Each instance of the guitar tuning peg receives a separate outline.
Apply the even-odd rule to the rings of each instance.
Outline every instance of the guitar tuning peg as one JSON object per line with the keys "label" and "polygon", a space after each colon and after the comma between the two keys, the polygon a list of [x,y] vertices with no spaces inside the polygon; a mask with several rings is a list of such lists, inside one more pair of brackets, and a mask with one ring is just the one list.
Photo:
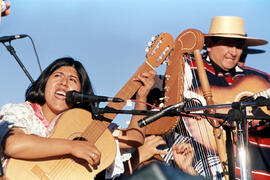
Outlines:
{"label": "guitar tuning peg", "polygon": [[156,52],[156,49],[154,49],[151,54],[152,57]]}
{"label": "guitar tuning peg", "polygon": [[171,76],[166,74],[165,77],[166,80],[169,80],[170,77]]}
{"label": "guitar tuning peg", "polygon": [[168,97],[165,96],[158,99],[162,100],[160,101],[167,101]]}
{"label": "guitar tuning peg", "polygon": [[159,106],[161,108],[165,106],[165,104],[164,103],[160,103]]}
{"label": "guitar tuning peg", "polygon": [[[168,92],[170,88],[166,86],[165,88],[164,86],[164,91],[167,92]],[[166,99],[165,97],[167,96],[163,97]]]}
{"label": "guitar tuning peg", "polygon": [[168,64],[168,62],[167,57],[163,62],[162,64]]}
{"label": "guitar tuning peg", "polygon": [[162,59],[162,57],[160,55],[157,61],[160,62]]}
{"label": "guitar tuning peg", "polygon": [[148,54],[149,51],[149,48],[148,46],[145,50]]}
{"label": "guitar tuning peg", "polygon": [[150,40],[154,41],[156,38],[156,36],[154,36],[150,38],[152,39]]}
{"label": "guitar tuning peg", "polygon": [[152,42],[148,42],[148,46],[150,47],[153,43]]}

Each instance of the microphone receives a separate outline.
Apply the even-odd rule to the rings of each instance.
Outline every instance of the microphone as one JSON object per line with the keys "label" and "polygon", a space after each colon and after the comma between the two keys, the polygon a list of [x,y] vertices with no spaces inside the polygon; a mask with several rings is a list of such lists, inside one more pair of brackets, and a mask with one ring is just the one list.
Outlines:
{"label": "microphone", "polygon": [[99,96],[90,94],[84,94],[74,90],[72,91],[68,91],[66,94],[66,100],[67,104],[74,103],[83,103],[88,102],[86,103],[93,102],[124,102],[124,100],[120,98],[116,98],[103,96]]}
{"label": "microphone", "polygon": [[143,127],[157,120],[166,114],[167,112],[172,111],[179,107],[184,106],[186,101],[182,102],[181,102],[177,104],[168,106],[162,110],[154,114],[155,115],[148,116],[144,118],[139,120],[138,123],[139,127]]}
{"label": "microphone", "polygon": [[0,37],[0,42],[2,42],[2,43],[16,39],[18,39],[27,37],[27,35],[25,34],[20,34],[22,35],[18,35],[4,36]]}

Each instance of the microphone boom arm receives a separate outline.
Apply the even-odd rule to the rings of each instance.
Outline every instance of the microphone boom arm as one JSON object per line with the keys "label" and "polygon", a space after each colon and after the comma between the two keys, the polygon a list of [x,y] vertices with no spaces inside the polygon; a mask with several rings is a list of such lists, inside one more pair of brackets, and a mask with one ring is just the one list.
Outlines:
{"label": "microphone boom arm", "polygon": [[31,82],[32,84],[34,81],[33,79],[25,67],[20,60],[16,53],[15,49],[11,46],[10,42],[9,41],[9,45],[7,45],[4,43],[3,43],[4,45],[10,53],[10,54],[14,56],[15,59],[18,63],[22,69],[25,73],[28,78]]}

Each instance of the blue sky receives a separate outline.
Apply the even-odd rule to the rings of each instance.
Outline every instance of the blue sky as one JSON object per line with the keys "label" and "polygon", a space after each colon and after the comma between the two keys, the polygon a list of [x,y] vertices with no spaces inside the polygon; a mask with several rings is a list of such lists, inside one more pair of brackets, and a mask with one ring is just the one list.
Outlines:
{"label": "blue sky", "polygon": [[[246,31],[249,36],[260,38],[270,41],[269,25],[270,14],[269,10],[270,0],[218,0],[150,0],[146,1],[134,0],[117,0],[111,1],[107,0],[45,0],[17,0],[13,0],[11,8],[12,14],[3,18],[0,27],[0,36],[19,34],[29,34],[34,41],[43,69],[58,57],[69,56],[81,61],[87,70],[93,83],[96,95],[114,96],[128,80],[137,69],[145,60],[145,49],[150,38],[162,32],[169,32],[175,39],[184,29],[195,28],[207,34],[212,17],[224,15],[239,16],[244,19]],[[18,64],[1,43],[0,48],[0,77],[1,87],[0,106],[9,103],[24,102],[24,93],[30,82]],[[31,76],[35,79],[39,76],[40,72],[31,41],[26,38],[12,41],[12,45]],[[247,65],[261,70],[270,73],[270,46],[268,45],[253,47],[267,52],[255,55],[247,55]]]}

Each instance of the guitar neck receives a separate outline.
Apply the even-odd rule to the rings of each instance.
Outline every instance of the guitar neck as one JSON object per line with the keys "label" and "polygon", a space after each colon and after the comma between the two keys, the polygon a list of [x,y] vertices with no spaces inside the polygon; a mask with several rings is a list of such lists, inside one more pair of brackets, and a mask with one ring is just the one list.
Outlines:
{"label": "guitar neck", "polygon": [[[135,77],[144,72],[146,72],[152,69],[148,63],[146,62],[141,66],[140,66],[138,70],[136,72],[128,81],[121,90],[117,93],[115,97],[120,97],[125,100],[128,100],[135,94],[142,85],[140,82],[134,80]],[[110,102],[106,107],[106,108],[110,108],[118,110],[122,109],[126,104],[126,102],[125,101],[121,103],[116,103]],[[104,117],[108,119],[112,120],[118,115],[115,113],[106,113],[105,112]]]}
{"label": "guitar neck", "polygon": [[[124,86],[116,95],[115,97],[121,98],[125,100],[127,100],[131,98],[138,90],[142,85],[141,82],[135,81],[133,79],[143,72],[147,72],[159,66],[169,55],[174,46],[174,38],[168,33],[161,33],[160,35],[156,36],[151,44],[150,47],[147,48],[148,52],[146,55],[146,60],[143,65],[141,65],[135,73]],[[126,102],[125,101],[121,103],[110,103],[105,107],[108,109],[113,109],[120,110],[125,106]],[[115,118],[117,114],[113,113],[106,113],[102,116],[104,117],[106,121],[104,121],[105,125],[109,125],[110,122]]]}

